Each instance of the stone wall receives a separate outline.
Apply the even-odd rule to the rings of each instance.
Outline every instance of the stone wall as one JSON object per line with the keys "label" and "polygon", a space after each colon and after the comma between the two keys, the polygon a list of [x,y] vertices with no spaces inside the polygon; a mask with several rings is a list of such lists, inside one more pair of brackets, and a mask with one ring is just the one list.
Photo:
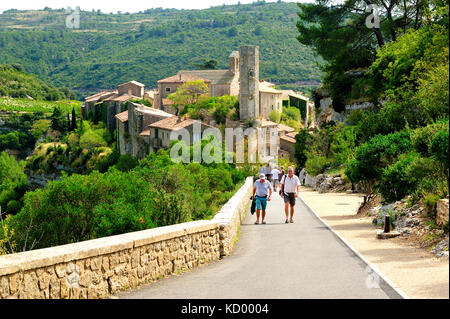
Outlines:
{"label": "stone wall", "polygon": [[230,255],[233,250],[239,227],[245,215],[245,213],[249,204],[253,189],[253,177],[247,177],[245,183],[233,196],[221,209],[211,221],[219,223],[220,253],[221,256],[225,256]]}
{"label": "stone wall", "polygon": [[440,199],[437,204],[437,208],[436,223],[439,225],[445,225],[449,220],[449,200],[448,198],[446,199]]}
{"label": "stone wall", "polygon": [[104,298],[120,290],[137,287],[172,274],[177,274],[209,261],[216,260],[222,256],[230,254],[234,245],[236,235],[252,189],[252,178],[248,178],[240,189],[211,221],[203,220],[173,225],[70,244],[8,255],[0,256],[0,299],[9,298],[55,299],[66,298]]}

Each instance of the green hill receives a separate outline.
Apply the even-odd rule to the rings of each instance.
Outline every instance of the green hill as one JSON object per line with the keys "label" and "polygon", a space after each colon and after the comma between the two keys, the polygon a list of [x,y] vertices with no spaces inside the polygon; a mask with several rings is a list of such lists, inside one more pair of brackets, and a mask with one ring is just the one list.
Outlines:
{"label": "green hill", "polygon": [[16,98],[31,98],[39,100],[43,100],[54,101],[62,99],[70,98],[70,91],[66,89],[59,89],[45,83],[34,75],[26,73],[21,65],[6,65],[0,64],[0,97],[5,96]]}
{"label": "green hill", "polygon": [[29,72],[36,74],[42,79],[59,87],[69,87],[82,95],[102,89],[113,88],[118,84],[134,78],[149,87],[155,87],[157,80],[174,74],[180,69],[193,69],[206,60],[213,59],[218,62],[217,68],[227,68],[229,54],[244,44],[260,45],[260,77],[278,84],[318,84],[322,75],[317,66],[317,58],[311,49],[296,41],[297,31],[296,26],[298,8],[295,3],[258,3],[213,7],[202,10],[151,9],[138,13],[105,14],[97,11],[81,12],[80,29],[67,29],[64,22],[68,14],[65,9],[30,11],[9,10],[0,15],[0,63],[20,63]]}

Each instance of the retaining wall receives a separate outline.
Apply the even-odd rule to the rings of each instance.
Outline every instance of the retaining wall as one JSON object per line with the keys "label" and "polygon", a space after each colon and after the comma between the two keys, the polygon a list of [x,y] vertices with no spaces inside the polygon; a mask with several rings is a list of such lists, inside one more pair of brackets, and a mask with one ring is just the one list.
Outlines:
{"label": "retaining wall", "polygon": [[237,233],[251,194],[253,181],[250,176],[245,183],[223,207],[211,221],[202,220],[184,223],[102,238],[65,245],[0,256],[0,298],[50,298],[54,299],[65,298],[104,298],[120,290],[131,288],[157,280],[169,275],[179,273],[209,261],[216,260],[232,252]]}

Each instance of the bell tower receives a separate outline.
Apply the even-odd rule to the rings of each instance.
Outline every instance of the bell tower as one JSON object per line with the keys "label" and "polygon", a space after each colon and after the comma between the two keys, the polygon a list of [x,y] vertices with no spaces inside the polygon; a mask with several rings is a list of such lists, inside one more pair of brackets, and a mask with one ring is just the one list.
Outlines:
{"label": "bell tower", "polygon": [[241,121],[248,120],[253,120],[259,117],[259,46],[246,45],[239,48],[239,92],[239,113]]}

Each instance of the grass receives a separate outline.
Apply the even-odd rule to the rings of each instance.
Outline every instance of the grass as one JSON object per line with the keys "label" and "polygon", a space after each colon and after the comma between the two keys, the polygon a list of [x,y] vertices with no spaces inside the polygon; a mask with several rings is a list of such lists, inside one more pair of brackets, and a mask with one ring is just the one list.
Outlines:
{"label": "grass", "polygon": [[75,113],[80,117],[81,103],[82,102],[69,100],[65,101],[41,101],[24,99],[14,98],[0,97],[0,111],[13,112],[29,112],[33,113],[37,112],[48,113],[52,113],[54,108],[58,107],[65,113],[71,113],[73,108],[75,107]]}

